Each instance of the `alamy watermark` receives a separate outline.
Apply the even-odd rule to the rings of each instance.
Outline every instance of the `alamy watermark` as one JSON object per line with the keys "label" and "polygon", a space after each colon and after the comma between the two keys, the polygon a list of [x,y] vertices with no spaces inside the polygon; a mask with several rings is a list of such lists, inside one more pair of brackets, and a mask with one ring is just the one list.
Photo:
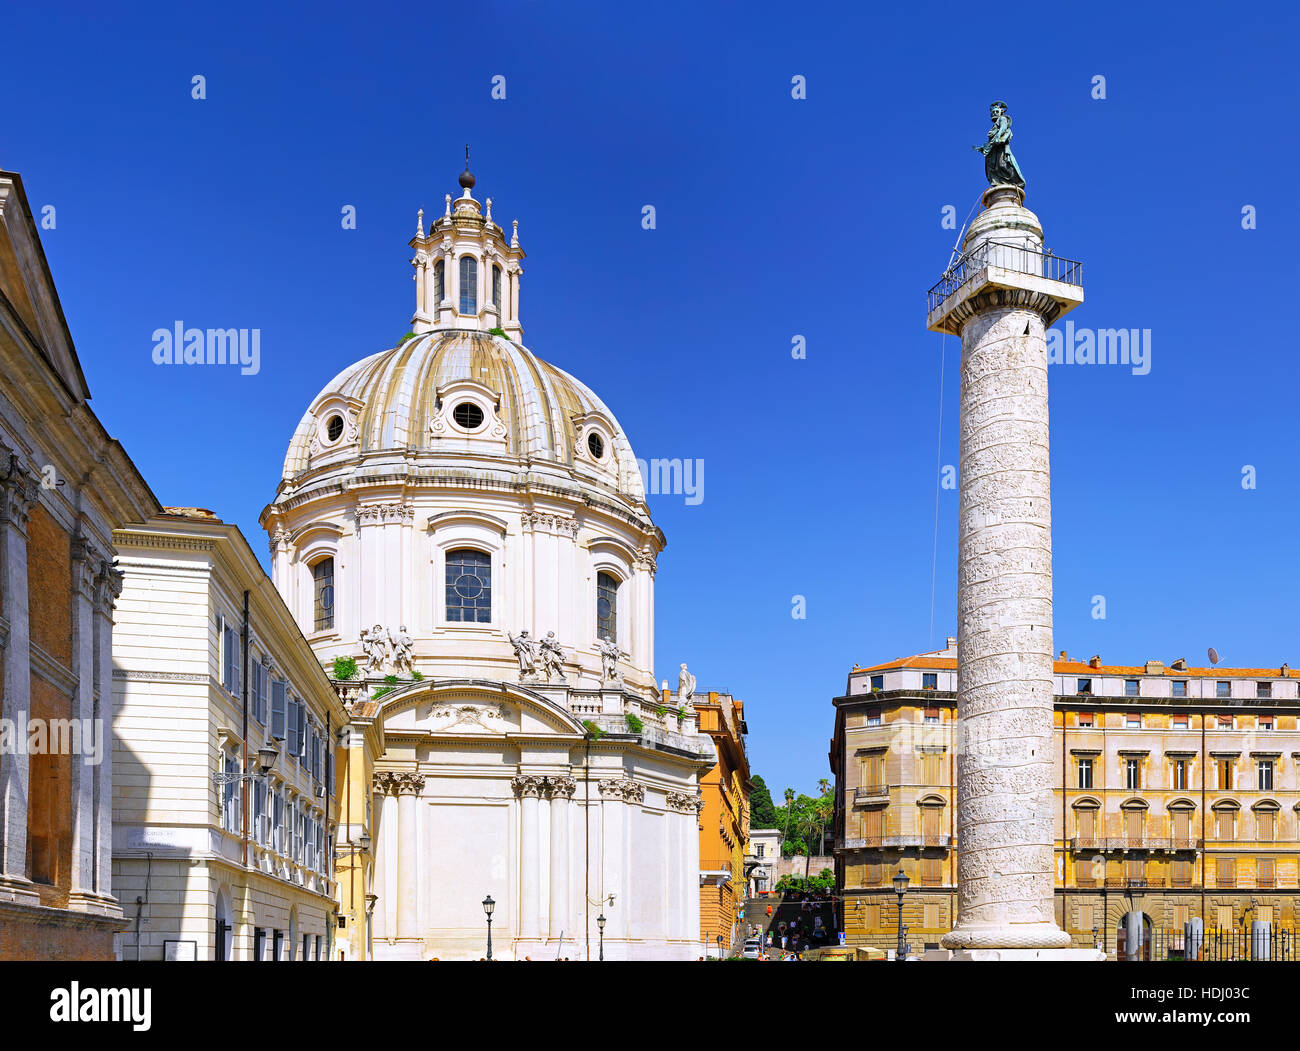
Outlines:
{"label": "alamy watermark", "polygon": [[704,464],[702,459],[651,459],[647,461],[638,457],[636,461],[647,495],[684,495],[686,505],[693,506],[701,504],[704,498]]}
{"label": "alamy watermark", "polygon": [[159,365],[238,365],[242,375],[256,375],[260,370],[260,329],[208,328],[187,327],[178,319],[171,329],[161,328],[154,330],[152,360]]}
{"label": "alamy watermark", "polygon": [[86,766],[98,766],[104,759],[104,728],[102,719],[56,719],[28,718],[25,714],[17,718],[0,718],[0,755],[80,755]]}
{"label": "alamy watermark", "polygon": [[1067,319],[1062,326],[1049,329],[1047,333],[1048,364],[1087,365],[1131,365],[1133,375],[1147,375],[1151,368],[1151,329],[1107,329],[1075,328],[1072,320]]}

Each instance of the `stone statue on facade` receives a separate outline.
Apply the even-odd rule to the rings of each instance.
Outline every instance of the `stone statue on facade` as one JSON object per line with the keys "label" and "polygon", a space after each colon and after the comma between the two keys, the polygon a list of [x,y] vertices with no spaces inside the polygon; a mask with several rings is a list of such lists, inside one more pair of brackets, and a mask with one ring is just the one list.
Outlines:
{"label": "stone statue on facade", "polygon": [[366,658],[365,675],[381,676],[385,674],[389,661],[389,643],[381,625],[377,624],[371,629],[363,629],[360,636],[360,641]]}
{"label": "stone statue on facade", "polygon": [[680,663],[678,689],[678,700],[680,708],[691,704],[696,686],[696,677],[688,671],[686,663]]}
{"label": "stone statue on facade", "polygon": [[1012,135],[1010,118],[1005,103],[996,100],[990,107],[992,126],[987,135],[988,141],[972,148],[984,155],[986,177],[990,185],[1011,185],[1024,189],[1026,183],[1010,147]]}
{"label": "stone statue on facade", "polygon": [[598,649],[602,663],[602,682],[611,682],[621,686],[623,682],[623,677],[617,666],[621,653],[616,643],[609,639],[602,638],[598,639]]}
{"label": "stone statue on facade", "polygon": [[528,630],[524,630],[517,636],[507,633],[509,639],[513,647],[518,661],[521,677],[530,678],[536,676],[537,646],[535,640],[531,639]]}
{"label": "stone statue on facade", "polygon": [[393,669],[399,675],[412,676],[414,671],[412,656],[413,652],[413,639],[407,632],[406,625],[401,625],[398,632],[394,634],[390,629],[388,633],[388,641],[391,646]]}
{"label": "stone statue on facade", "polygon": [[553,631],[549,631],[545,639],[541,640],[540,647],[543,669],[546,679],[549,683],[553,672],[560,680],[564,682],[564,674],[563,667],[565,656],[560,644]]}

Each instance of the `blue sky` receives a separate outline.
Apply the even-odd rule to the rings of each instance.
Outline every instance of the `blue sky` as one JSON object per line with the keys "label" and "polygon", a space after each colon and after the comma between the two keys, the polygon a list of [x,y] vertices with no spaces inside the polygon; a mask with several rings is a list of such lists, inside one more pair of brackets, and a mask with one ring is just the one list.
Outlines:
{"label": "blue sky", "polygon": [[[670,540],[657,575],[657,668],[664,679],[685,659],[701,682],[746,699],[752,767],[773,787],[810,791],[825,773],[832,707],[850,668],[929,648],[936,465],[957,463],[957,348],[949,338],[939,444],[940,336],[925,332],[925,293],[945,267],[956,232],[940,225],[945,205],[963,220],[985,184],[979,155],[991,99],[1008,101],[1029,196],[1056,253],[1083,261],[1087,302],[1070,316],[1078,327],[1151,329],[1152,370],[1062,365],[1051,370],[1057,648],[1118,663],[1203,657],[1213,644],[1229,665],[1300,664],[1296,595],[1297,449],[1295,300],[1298,264],[1296,14],[1292,5],[1150,5],[876,5],[548,4],[401,5],[373,3],[264,11],[237,5],[137,5],[130,15],[105,15],[102,5],[20,6],[6,13],[5,116],[0,165],[22,173],[33,208],[55,205],[57,226],[42,237],[98,411],[165,503],[213,507],[265,550],[256,515],[274,493],[285,447],[304,406],[341,367],[391,344],[406,331],[413,304],[408,245],[417,208],[438,212],[471,142],[478,197],[493,196],[498,221],[518,218],[527,259],[521,309],[528,346],[591,385],[619,417],[639,456],[703,459],[704,503],[652,496],[651,509]],[[154,366],[151,332],[174,323],[262,329],[260,374]],[[940,492],[933,642],[955,630],[955,492]],[[357,207],[358,229],[341,229],[343,205]],[[807,99],[791,99],[792,76],[806,76]],[[206,77],[207,99],[191,99],[193,75]],[[492,76],[506,76],[506,99],[491,98]],[[657,229],[641,229],[645,204],[656,207]],[[806,337],[806,361],[790,357],[795,335]],[[806,620],[791,617],[793,596],[806,597]],[[1242,488],[1243,466],[1255,467],[1257,488]],[[1106,619],[1091,616],[1096,594],[1106,596]],[[1106,77],[1106,99],[1092,98],[1095,75]]]}

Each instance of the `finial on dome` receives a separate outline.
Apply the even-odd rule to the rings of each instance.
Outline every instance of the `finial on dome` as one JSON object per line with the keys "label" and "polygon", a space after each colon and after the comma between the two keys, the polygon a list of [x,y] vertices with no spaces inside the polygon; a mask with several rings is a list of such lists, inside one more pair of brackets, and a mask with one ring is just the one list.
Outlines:
{"label": "finial on dome", "polygon": [[492,198],[486,198],[486,222],[491,225],[492,221]]}
{"label": "finial on dome", "polygon": [[417,214],[417,238],[424,238],[423,217],[423,209],[419,208]]}
{"label": "finial on dome", "polygon": [[513,232],[512,232],[511,247],[518,247],[518,220],[516,219],[512,221]]}
{"label": "finial on dome", "polygon": [[476,179],[470,171],[469,164],[469,146],[467,143],[465,148],[466,160],[466,165],[465,169],[459,176],[459,184],[465,191],[468,196],[475,185]]}
{"label": "finial on dome", "polygon": [[450,217],[451,213],[451,194],[445,194],[445,217]]}

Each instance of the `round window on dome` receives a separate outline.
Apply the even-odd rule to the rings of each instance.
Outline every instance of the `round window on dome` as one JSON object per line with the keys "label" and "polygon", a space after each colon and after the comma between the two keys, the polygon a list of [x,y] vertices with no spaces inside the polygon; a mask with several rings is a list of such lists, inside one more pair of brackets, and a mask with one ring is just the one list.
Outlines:
{"label": "round window on dome", "polygon": [[344,430],[344,421],[340,415],[337,414],[330,416],[326,423],[326,434],[327,438],[331,443],[336,442],[341,438]]}
{"label": "round window on dome", "polygon": [[475,402],[466,401],[460,403],[454,407],[452,415],[457,425],[467,430],[473,430],[482,425],[484,417],[482,409]]}
{"label": "round window on dome", "polygon": [[603,439],[597,432],[591,432],[587,438],[587,446],[592,456],[598,460],[603,457],[605,448]]}

